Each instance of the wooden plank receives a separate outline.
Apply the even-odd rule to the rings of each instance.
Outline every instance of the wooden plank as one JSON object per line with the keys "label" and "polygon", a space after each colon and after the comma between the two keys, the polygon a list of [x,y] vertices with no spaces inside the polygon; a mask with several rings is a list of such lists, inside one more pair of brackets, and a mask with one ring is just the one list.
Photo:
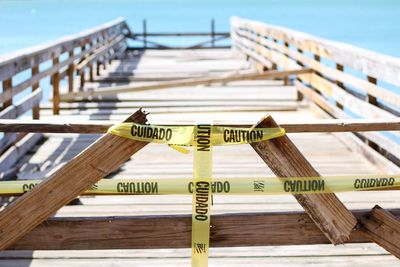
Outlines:
{"label": "wooden plank", "polygon": [[[59,90],[60,78],[59,72],[55,72],[52,76],[52,87],[53,85],[52,92],[52,96],[53,110],[53,114],[55,115],[59,115],[60,111],[60,106],[59,108],[60,100],[60,94]],[[53,66],[59,64],[59,58],[57,57],[53,59]]]}
{"label": "wooden plank", "polygon": [[17,51],[4,56],[0,58],[0,80],[3,80],[13,76],[18,73],[38,65],[43,62],[59,56],[63,53],[70,51],[79,46],[83,42],[88,39],[92,39],[93,40],[106,32],[120,32],[124,29],[130,31],[123,18],[118,18],[118,19],[88,30],[83,31],[75,35],[64,37],[55,41],[41,45]]}
{"label": "wooden plank", "polygon": [[[360,154],[370,162],[374,166],[383,173],[398,173],[400,170],[400,168],[392,162],[386,158],[386,155],[382,155],[365,144],[360,138],[353,134],[349,133],[343,133],[341,134],[333,133],[335,137],[343,143],[350,150]],[[318,105],[314,103],[309,107],[315,112],[325,117],[333,117],[329,113]],[[302,92],[313,93],[318,96],[318,94],[310,89],[305,87],[301,88]],[[340,110],[336,107],[333,107],[338,110]]]}
{"label": "wooden plank", "polygon": [[[278,124],[288,133],[317,132],[351,132],[374,131],[400,131],[400,118],[395,119],[327,119],[315,120],[303,123],[286,121],[282,121]],[[55,133],[105,133],[109,127],[113,126],[113,122],[107,121],[82,121],[78,122],[72,121],[66,121],[60,122],[41,120],[42,121],[26,120],[0,120],[0,132],[32,132]],[[236,127],[243,127],[248,128],[252,126],[251,124],[236,124],[219,122],[213,125],[219,126]],[[183,126],[190,124],[183,122],[171,122],[163,125],[178,125]]]}
{"label": "wooden plank", "polygon": [[[314,101],[322,108],[334,117],[342,119],[347,119],[351,117],[338,107],[332,105],[321,95],[300,83],[296,81],[296,85],[301,93],[305,95]],[[395,157],[395,158],[400,159],[400,149],[397,143],[389,138],[378,133],[361,133],[361,135],[375,143],[380,147],[384,149]],[[337,98],[343,100],[345,96],[350,98],[345,100],[348,105],[343,105],[349,108],[354,107],[358,110],[362,111],[361,107],[357,107],[357,101],[355,100],[361,101],[344,92],[341,93],[344,94],[344,96]],[[384,110],[379,110],[381,115],[390,118],[395,116],[390,114],[386,114]],[[396,138],[400,138],[400,134],[397,132],[390,133]],[[374,114],[375,109],[372,105],[369,113]],[[369,118],[368,113],[365,113],[365,116]],[[362,103],[368,105],[368,103],[360,101]],[[351,110],[354,111],[354,108]],[[374,115],[377,117],[377,114]],[[340,93],[337,94],[340,95]]]}
{"label": "wooden plank", "polygon": [[[136,141],[108,134],[106,134],[99,139],[41,183],[31,191],[19,198],[0,213],[0,250],[4,250],[17,240],[25,235],[59,209],[68,203],[93,184],[116,168],[131,157],[135,153],[145,146],[148,143]],[[140,109],[126,120],[144,124],[146,121],[146,116]]]}
{"label": "wooden plank", "polygon": [[1,154],[6,150],[18,139],[18,135],[15,133],[6,133],[0,140],[0,154]]}
{"label": "wooden plank", "polygon": [[[41,224],[9,248],[11,250],[62,250],[71,249],[75,250],[82,249],[132,249],[185,248],[190,247],[191,233],[191,220],[190,215],[166,215],[164,216],[88,217],[66,218],[51,218]],[[210,243],[211,247],[273,246],[286,245],[296,245],[329,244],[329,241],[315,225],[305,212],[271,212],[269,213],[251,213],[212,215],[211,220],[211,228]],[[361,229],[357,229],[350,234],[349,243],[363,243],[370,241],[361,234]],[[368,209],[352,212],[359,219],[368,214]],[[391,210],[390,212],[400,219],[400,210]]]}
{"label": "wooden plank", "polygon": [[19,159],[24,155],[35,145],[42,139],[43,135],[40,133],[29,133],[14,145],[9,148],[5,153],[0,156],[0,172],[5,172],[18,162]]}
{"label": "wooden plank", "polygon": [[[40,117],[40,105],[38,104],[32,108],[32,118],[35,119],[39,119]],[[39,73],[39,66],[36,66],[32,68],[31,73],[33,77]],[[32,84],[32,92],[33,92],[39,89],[39,82]]]}
{"label": "wooden plank", "polygon": [[[68,74],[68,92],[73,92],[74,90],[74,76],[75,66],[73,61],[69,66],[67,70]],[[70,50],[72,51],[69,51],[69,58],[74,58],[74,50]],[[60,76],[62,76],[61,73]]]}
{"label": "wooden plank", "polygon": [[[304,195],[296,194],[294,196],[300,204],[310,216],[314,222],[333,244],[340,244],[346,242],[349,238],[351,232],[355,227],[357,222],[355,218],[334,194],[312,195]],[[307,160],[291,141],[288,136],[285,136],[251,144],[251,145],[258,154],[278,177],[320,177],[319,173],[315,170]],[[259,122],[255,127],[268,128],[274,128],[280,126],[269,116]]]}
{"label": "wooden plank", "polygon": [[361,225],[360,231],[365,237],[374,242],[378,244],[395,256],[400,259],[400,220],[394,215],[390,212],[381,208],[380,206],[376,205],[371,211],[368,215],[361,217],[360,221]]}
{"label": "wooden plank", "polygon": [[304,51],[313,53],[326,58],[331,59],[337,63],[344,65],[361,72],[369,76],[384,80],[395,85],[400,85],[400,77],[398,73],[400,69],[400,60],[397,58],[374,52],[343,43],[328,40],[317,37],[301,32],[292,30],[287,28],[234,17],[231,20],[232,31],[238,30],[239,28],[252,29],[265,35],[286,41],[295,46],[300,48]]}
{"label": "wooden plank", "polygon": [[123,41],[124,41],[125,36],[121,34],[111,41],[103,46],[98,47],[97,49],[93,51],[93,53],[86,58],[75,67],[79,74],[86,66],[87,66],[91,64],[95,61],[97,60],[106,53],[114,46]]}
{"label": "wooden plank", "polygon": [[338,103],[342,106],[350,110],[354,113],[362,117],[369,118],[393,118],[398,117],[390,113],[352,95],[342,88],[324,78],[312,73],[306,78],[302,78],[306,81],[321,92],[330,97],[331,97]]}
{"label": "wooden plank", "polygon": [[39,88],[19,101],[19,102],[14,105],[8,107],[2,111],[0,113],[0,119],[14,119],[35,107],[35,106],[39,105],[42,98],[43,93],[41,88]]}
{"label": "wooden plank", "polygon": [[[10,78],[3,81],[2,82],[3,89],[3,93],[9,93],[12,87],[12,78]],[[3,108],[3,110],[9,106],[13,105],[12,104],[12,98],[7,99],[9,100],[3,102],[2,110]]]}
{"label": "wooden plank", "polygon": [[308,69],[302,69],[298,70],[276,71],[269,71],[262,73],[240,73],[226,77],[220,77],[187,79],[175,81],[168,81],[161,83],[157,83],[149,85],[137,86],[128,85],[128,86],[103,87],[93,91],[89,91],[61,94],[61,100],[66,101],[79,97],[86,97],[104,95],[114,95],[120,93],[124,93],[141,91],[179,87],[192,86],[204,84],[217,83],[225,83],[235,81],[245,80],[260,79],[272,79],[281,77],[285,77],[291,75],[295,75],[307,73],[311,71]]}
{"label": "wooden plank", "polygon": [[[58,72],[62,71],[65,74],[59,74],[61,80],[65,75],[68,70],[67,66],[73,65],[75,61],[79,60],[93,51],[98,47],[94,47],[92,48],[81,52],[81,53],[67,59],[54,65],[47,69],[37,73],[30,78],[12,87],[11,90],[5,91],[0,93],[0,102],[8,101],[10,99],[15,95],[21,92],[27,88],[36,84],[40,82],[40,80],[49,76],[53,75]],[[65,72],[61,70],[65,68]]]}
{"label": "wooden plank", "polygon": [[[360,79],[350,74],[342,72],[340,68],[343,68],[343,65],[339,64],[339,69],[333,69],[321,63],[317,60],[312,59],[300,53],[281,45],[264,38],[259,40],[258,44],[255,39],[247,32],[243,35],[249,39],[253,45],[259,45],[268,46],[272,48],[277,50],[278,52],[271,51],[267,53],[275,54],[276,62],[279,66],[286,61],[278,56],[279,52],[287,55],[295,59],[299,62],[306,66],[311,68],[315,71],[329,77],[334,80],[340,84],[347,83],[366,92],[371,95],[379,98],[389,103],[396,105],[400,105],[400,96],[388,90],[370,82]],[[245,39],[241,41],[249,41]]]}

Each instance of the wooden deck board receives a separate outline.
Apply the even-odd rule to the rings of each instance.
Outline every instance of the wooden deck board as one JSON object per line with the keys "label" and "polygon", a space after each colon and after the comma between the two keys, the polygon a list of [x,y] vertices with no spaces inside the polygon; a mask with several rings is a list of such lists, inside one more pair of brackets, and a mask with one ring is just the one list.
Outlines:
{"label": "wooden deck board", "polygon": [[[283,86],[283,80],[268,81],[246,81],[189,88],[175,88],[116,95],[117,102],[109,98],[106,102],[62,103],[60,113],[62,117],[69,120],[120,120],[140,106],[151,112],[148,117],[150,123],[158,123],[178,121],[192,122],[206,120],[254,123],[269,112],[276,120],[305,121],[323,117],[304,104],[296,101],[296,89],[292,86]],[[385,266],[397,266],[399,261],[374,244],[349,244],[342,246],[319,245],[287,247],[280,249],[275,247],[227,248],[210,249],[210,266],[242,266],[246,264],[253,266],[301,266],[307,264],[318,266],[347,266],[358,264],[365,266],[375,266],[377,261]],[[249,64],[241,58],[232,57],[230,50],[151,51],[138,58],[127,57],[120,61],[115,60],[107,70],[102,70],[99,78],[132,76],[143,80],[129,82],[137,85],[151,82],[151,78],[200,77],[207,75],[224,75],[240,70],[249,70]],[[171,249],[167,250],[150,250],[70,251],[0,252],[0,266],[124,266],[128,265],[153,266],[188,266],[190,262],[190,249]],[[187,214],[191,212],[191,196],[87,196],[81,198],[82,205],[64,207],[54,216],[95,216],[169,214]],[[348,147],[333,134],[321,133],[289,134],[295,144],[321,175],[378,174],[380,170],[366,158]],[[109,177],[116,178],[167,178],[192,176],[192,156],[181,154],[163,145],[150,144],[135,155]],[[45,177],[76,155],[96,139],[100,135],[56,134],[45,134],[46,141],[31,154],[22,158],[19,163],[22,167],[18,179],[36,179]],[[213,172],[215,177],[247,177],[274,176],[249,145],[227,147],[215,147]],[[213,214],[236,212],[302,210],[292,196],[266,196],[214,196]],[[349,209],[372,208],[376,203],[385,208],[399,208],[398,192],[350,192],[337,194]],[[113,85],[118,83],[85,82],[85,88],[95,88]],[[40,118],[61,120],[52,116],[49,107],[45,106]]]}

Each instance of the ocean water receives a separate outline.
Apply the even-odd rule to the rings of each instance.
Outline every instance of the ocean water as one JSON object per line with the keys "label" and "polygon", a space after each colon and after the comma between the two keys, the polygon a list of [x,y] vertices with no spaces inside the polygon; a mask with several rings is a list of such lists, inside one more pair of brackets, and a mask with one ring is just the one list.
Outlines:
{"label": "ocean water", "polygon": [[5,53],[55,39],[67,34],[72,34],[122,16],[126,18],[133,31],[140,32],[142,27],[142,20],[146,18],[149,32],[210,31],[210,18],[215,18],[217,31],[229,31],[229,18],[233,15],[262,21],[272,24],[285,26],[326,38],[349,43],[362,47],[395,56],[400,57],[400,0],[229,0],[173,0],[169,1],[157,0],[0,0],[0,55]]}

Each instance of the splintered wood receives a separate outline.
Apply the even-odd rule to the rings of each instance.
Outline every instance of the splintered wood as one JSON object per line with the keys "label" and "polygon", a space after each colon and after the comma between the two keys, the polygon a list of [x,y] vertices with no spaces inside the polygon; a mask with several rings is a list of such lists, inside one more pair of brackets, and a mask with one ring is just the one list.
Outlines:
{"label": "splintered wood", "polygon": [[[25,194],[0,213],[0,250],[6,249],[7,247],[30,231],[59,209],[71,201],[96,182],[114,170],[148,143],[142,142],[107,134],[100,138],[48,178],[46,179],[31,191]],[[143,112],[139,110],[128,118],[125,122],[146,123],[146,117]]]}
{"label": "splintered wood", "polygon": [[[294,196],[303,207],[314,222],[328,238],[334,244],[342,244],[348,240],[351,232],[356,225],[357,221],[352,214],[334,194],[326,194],[304,195],[296,194]],[[251,144],[254,149],[276,175],[278,177],[320,177],[319,173],[315,170],[287,136],[284,136]],[[255,127],[262,128],[274,128],[280,126],[269,116],[259,122]]]}
{"label": "splintered wood", "polygon": [[361,232],[365,237],[381,246],[398,258],[400,259],[400,220],[391,213],[383,209],[377,205],[371,210],[369,214],[361,218],[360,222],[361,224]]}

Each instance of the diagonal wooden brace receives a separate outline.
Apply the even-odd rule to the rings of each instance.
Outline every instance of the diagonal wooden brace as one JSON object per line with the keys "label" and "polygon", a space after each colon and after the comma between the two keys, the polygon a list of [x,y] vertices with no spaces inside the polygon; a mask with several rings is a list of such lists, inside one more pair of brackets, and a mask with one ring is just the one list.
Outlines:
{"label": "diagonal wooden brace", "polygon": [[[334,244],[342,244],[348,240],[351,232],[357,224],[357,220],[353,215],[333,193],[327,194],[309,194],[305,195],[299,194],[294,194],[294,196],[310,217],[330,241]],[[275,174],[279,177],[320,177],[319,173],[315,170],[286,134],[285,136],[251,144],[253,148]],[[270,115],[260,121],[255,127],[262,128],[274,128],[279,126]]]}
{"label": "diagonal wooden brace", "polygon": [[[108,134],[105,134],[74,158],[48,178],[18,199],[0,213],[0,250],[4,250],[17,240],[22,237],[62,207],[78,196],[93,184],[117,168],[148,143],[133,140]],[[139,109],[124,122],[134,122],[142,124],[146,123],[146,115]]]}
{"label": "diagonal wooden brace", "polygon": [[383,209],[380,206],[376,205],[371,211],[368,216],[361,218],[360,221],[361,228],[359,229],[362,234],[368,239],[376,243],[388,251],[393,255],[400,259],[400,221],[392,214],[390,212]]}

